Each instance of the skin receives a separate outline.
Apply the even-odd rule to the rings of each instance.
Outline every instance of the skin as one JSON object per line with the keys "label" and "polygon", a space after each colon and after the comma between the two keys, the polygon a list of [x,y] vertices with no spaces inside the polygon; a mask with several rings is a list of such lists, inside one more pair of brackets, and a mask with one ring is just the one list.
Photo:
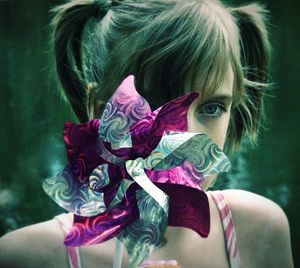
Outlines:
{"label": "skin", "polygon": [[[231,113],[232,99],[233,90],[234,76],[231,66],[227,67],[227,74],[225,79],[221,85],[219,89],[216,90],[212,96],[208,97],[199,97],[192,103],[190,107],[187,115],[188,125],[188,131],[193,132],[203,132],[207,134],[221,149],[223,149],[226,138]],[[217,177],[217,175],[211,177],[205,181],[205,183],[201,186],[203,190],[207,190],[209,186],[213,185],[213,184]]]}
{"label": "skin", "polygon": [[[235,227],[242,268],[264,267],[280,268],[284,267],[289,268],[293,266],[290,243],[289,225],[286,216],[280,207],[270,200],[252,193],[240,190],[224,190],[223,194],[231,210]],[[7,234],[0,239],[0,267],[32,267],[41,267],[45,268],[52,267],[68,267],[67,255],[63,243],[64,236],[56,220],[51,220],[20,229]],[[226,254],[224,235],[218,209],[209,192],[208,193],[212,226],[208,238],[202,238],[191,229],[168,227],[166,234],[167,244],[153,253],[151,259],[160,260],[176,259],[181,267],[190,268],[198,267],[209,268],[228,268],[229,264]],[[188,114],[189,131],[207,133],[221,149],[224,145],[229,122],[233,83],[234,78],[231,68],[229,68],[227,78],[215,94],[207,99],[203,98],[195,100],[190,107]],[[102,244],[79,248],[83,267],[112,267],[112,261],[114,252],[115,238]],[[127,267],[128,257],[125,251],[123,255],[123,267]],[[72,214],[67,215],[72,221]]]}

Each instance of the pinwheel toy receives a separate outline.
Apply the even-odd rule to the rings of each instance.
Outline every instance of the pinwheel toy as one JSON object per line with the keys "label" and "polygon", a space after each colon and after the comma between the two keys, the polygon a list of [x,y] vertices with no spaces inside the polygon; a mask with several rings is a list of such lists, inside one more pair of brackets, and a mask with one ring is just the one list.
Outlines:
{"label": "pinwheel toy", "polygon": [[130,267],[138,267],[162,242],[167,226],[178,226],[192,229],[203,237],[207,237],[210,229],[209,203],[205,192],[201,190],[202,183],[210,176],[220,172],[226,172],[230,167],[229,159],[205,133],[188,133],[187,114],[190,105],[200,95],[195,91],[171,101],[152,112],[148,102],[137,93],[134,84],[134,76],[129,76],[122,82],[106,105],[102,117],[82,124],[65,123],[64,136],[69,162],[62,172],[53,177],[44,180],[43,188],[50,197],[67,211],[74,213],[73,227],[65,238],[65,246],[80,246],[100,243],[115,237],[124,244],[130,257]]}

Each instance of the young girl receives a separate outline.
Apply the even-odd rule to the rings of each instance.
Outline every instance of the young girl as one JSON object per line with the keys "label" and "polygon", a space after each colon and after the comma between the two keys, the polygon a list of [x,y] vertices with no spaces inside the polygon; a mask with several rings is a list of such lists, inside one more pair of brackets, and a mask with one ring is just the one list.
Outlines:
{"label": "young girl", "polygon": [[[273,202],[255,194],[241,190],[205,191],[215,182],[217,172],[228,170],[227,159],[220,149],[230,152],[236,150],[245,135],[253,141],[257,135],[263,110],[262,98],[268,85],[269,44],[265,22],[265,10],[259,3],[240,7],[229,7],[217,0],[118,0],[109,1],[75,0],[54,8],[53,37],[57,74],[63,90],[81,125],[66,123],[65,138],[70,163],[62,173],[44,183],[44,189],[53,199],[72,213],[59,215],[49,221],[26,227],[7,234],[0,241],[0,267],[121,267],[168,267],[293,267],[291,252],[288,221],[283,211]],[[148,212],[152,208],[144,208],[141,199],[154,200],[153,218]],[[199,172],[197,155],[202,155],[204,163],[214,163],[213,169],[208,165]],[[159,235],[157,241],[141,241],[146,232]],[[68,188],[67,182],[78,190],[72,197],[69,190],[58,188],[59,182]],[[90,199],[83,204],[75,203],[79,193]],[[146,228],[150,220],[161,229],[152,231]],[[164,168],[157,170],[147,159],[158,161]],[[99,176],[107,179],[104,186],[97,186]],[[118,188],[125,186],[125,192],[118,201]],[[121,253],[120,240],[125,246],[129,255]],[[166,155],[163,142],[167,143],[171,151]],[[137,227],[136,222],[141,223],[136,236],[132,230]],[[205,151],[206,145],[214,151]],[[103,219],[107,221],[107,226],[102,225]],[[113,175],[120,169],[120,176]],[[95,147],[100,155],[94,154]],[[176,159],[182,161],[174,165]],[[95,223],[91,229],[90,222]]]}

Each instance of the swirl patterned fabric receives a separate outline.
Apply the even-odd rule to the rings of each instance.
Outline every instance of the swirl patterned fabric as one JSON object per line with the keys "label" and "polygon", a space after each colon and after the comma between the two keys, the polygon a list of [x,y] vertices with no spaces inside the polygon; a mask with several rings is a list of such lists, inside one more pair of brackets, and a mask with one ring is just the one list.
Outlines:
{"label": "swirl patterned fabric", "polygon": [[137,267],[161,244],[167,225],[191,228],[203,237],[207,237],[210,229],[209,206],[207,196],[201,189],[201,185],[209,176],[221,172],[226,172],[230,167],[229,160],[205,133],[188,133],[187,114],[190,105],[199,95],[196,91],[173,100],[152,112],[148,103],[134,88],[134,76],[129,76],[120,85],[107,104],[100,120],[95,119],[83,124],[65,123],[64,135],[69,163],[62,172],[44,181],[43,188],[52,199],[65,209],[75,214],[72,229],[65,238],[65,245],[70,246],[90,245],[103,242],[116,236],[125,245],[130,257],[130,267]]}

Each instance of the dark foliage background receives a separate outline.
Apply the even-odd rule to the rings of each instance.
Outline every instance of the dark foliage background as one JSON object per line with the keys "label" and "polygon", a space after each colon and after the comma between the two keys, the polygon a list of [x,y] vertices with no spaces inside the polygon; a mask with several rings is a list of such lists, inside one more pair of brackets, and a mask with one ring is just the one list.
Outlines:
{"label": "dark foliage background", "polygon": [[[62,100],[55,85],[49,75],[51,67],[48,50],[48,41],[49,7],[61,2],[57,0],[0,0],[0,144],[0,235],[20,227],[48,219],[62,211],[43,192],[41,188],[42,179],[53,175],[63,167],[66,162],[62,133],[63,122],[75,120],[74,116]],[[300,95],[300,59],[299,2],[290,0],[269,0],[264,2],[270,11],[270,19],[271,40],[273,47],[272,78],[277,85],[267,102],[268,128],[261,137],[259,145],[255,150],[243,150],[239,156],[233,159],[234,168],[231,174],[219,178],[218,188],[239,188],[249,190],[267,197],[278,203],[289,217],[295,266],[300,266],[299,250],[300,246],[300,230],[299,200],[300,196],[299,169]],[[233,3],[246,3],[237,0]]]}

